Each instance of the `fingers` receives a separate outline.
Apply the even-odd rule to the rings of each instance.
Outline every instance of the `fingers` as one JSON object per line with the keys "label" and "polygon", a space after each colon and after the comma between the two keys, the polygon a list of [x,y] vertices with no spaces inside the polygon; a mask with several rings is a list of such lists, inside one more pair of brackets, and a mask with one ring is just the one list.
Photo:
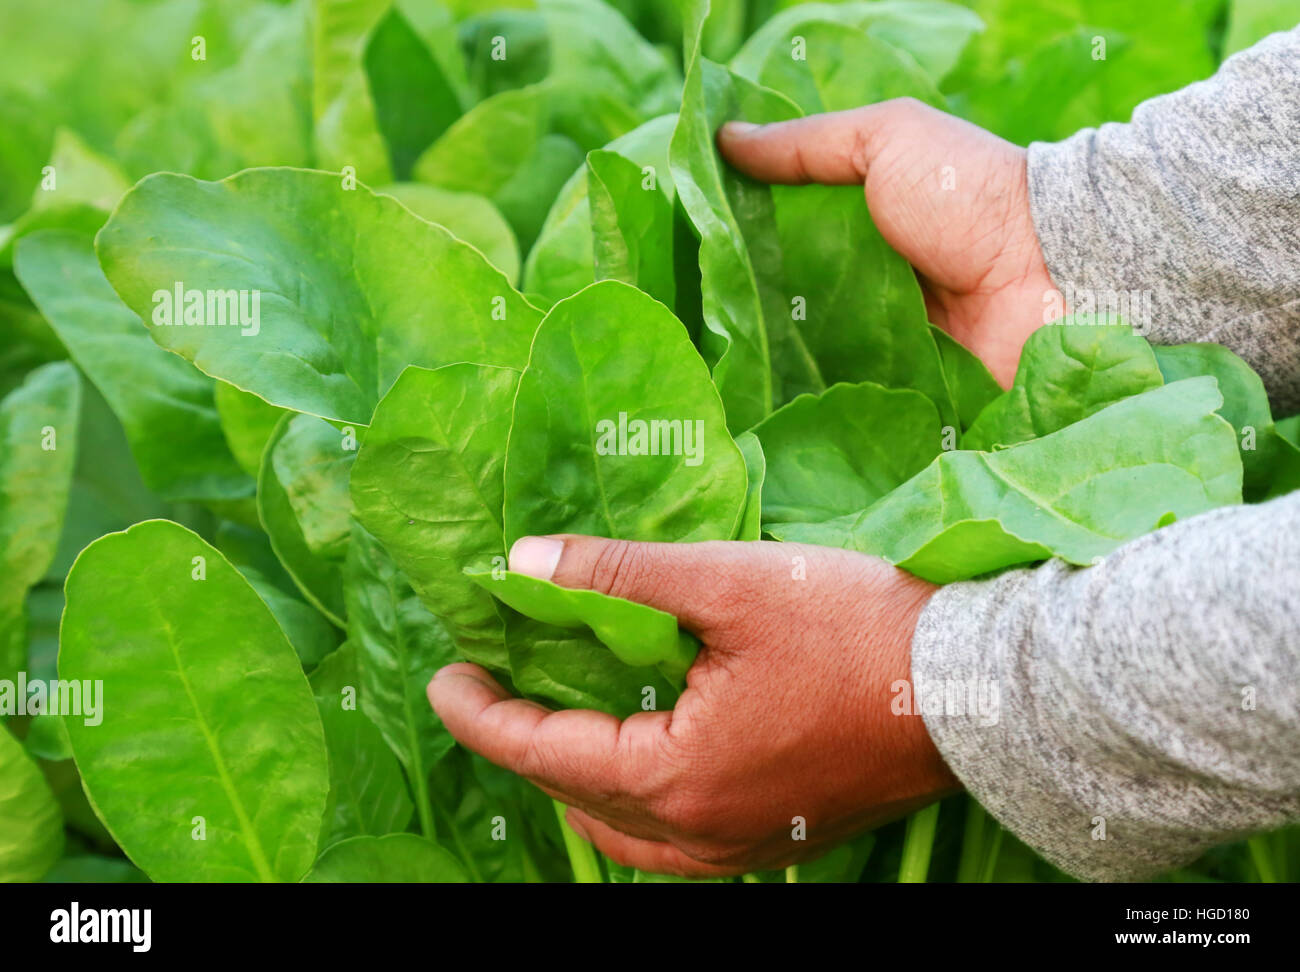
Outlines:
{"label": "fingers", "polygon": [[645,604],[673,614],[688,628],[700,635],[720,623],[759,581],[759,576],[773,557],[771,549],[775,544],[730,542],[674,543],[643,543],[574,535],[519,538],[509,553],[509,570],[551,580],[562,586],[597,591]]}
{"label": "fingers", "polygon": [[570,826],[600,852],[622,865],[653,873],[697,879],[732,876],[741,872],[737,869],[709,864],[696,860],[671,844],[629,836],[577,809],[570,807],[565,815]]}
{"label": "fingers", "polygon": [[654,775],[652,769],[659,751],[659,741],[670,719],[671,712],[640,713],[621,723],[616,717],[589,710],[551,711],[536,703],[511,697],[484,669],[466,662],[441,668],[427,688],[429,701],[452,736],[494,763],[536,782],[540,787],[563,795],[567,802],[608,804],[612,798],[625,797],[640,791]]}
{"label": "fingers", "polygon": [[926,110],[926,106],[907,98],[849,110],[812,115],[805,118],[759,126],[735,122],[724,125],[719,132],[718,148],[729,163],[751,177],[764,182],[799,185],[811,182],[832,185],[864,183],[870,164],[882,143],[882,132],[903,112]]}

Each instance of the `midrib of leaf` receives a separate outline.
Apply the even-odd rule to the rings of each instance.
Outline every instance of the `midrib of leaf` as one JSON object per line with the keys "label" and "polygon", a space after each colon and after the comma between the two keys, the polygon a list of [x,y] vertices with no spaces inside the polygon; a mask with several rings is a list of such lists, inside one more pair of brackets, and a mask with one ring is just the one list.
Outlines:
{"label": "midrib of leaf", "polygon": [[[593,478],[600,498],[602,515],[607,525],[610,529],[609,536],[616,537],[615,525],[609,504],[600,470],[600,465],[596,460],[595,426],[592,420],[591,404],[586,367],[580,367],[581,381],[581,390],[587,427],[590,431],[589,442]],[[571,349],[576,359],[580,356],[574,338],[573,329],[569,328],[568,333]]]}
{"label": "midrib of leaf", "polygon": [[223,759],[213,734],[204,716],[183,665],[177,648],[174,630],[169,620],[161,611],[158,602],[154,600],[155,613],[165,631],[167,643],[175,664],[176,670],[195,715],[195,720],[201,731],[218,772],[219,780],[239,822],[245,846],[262,881],[266,883],[277,883],[278,879],[271,868],[268,859]]}
{"label": "midrib of leaf", "polygon": [[436,830],[432,816],[426,773],[415,727],[415,714],[412,710],[408,688],[409,666],[409,654],[400,614],[397,608],[399,601],[393,570],[386,570],[384,582],[390,602],[394,608],[394,649],[398,659],[403,710],[411,761],[410,770],[417,800],[417,812],[420,818],[422,833],[431,840],[436,839]]}

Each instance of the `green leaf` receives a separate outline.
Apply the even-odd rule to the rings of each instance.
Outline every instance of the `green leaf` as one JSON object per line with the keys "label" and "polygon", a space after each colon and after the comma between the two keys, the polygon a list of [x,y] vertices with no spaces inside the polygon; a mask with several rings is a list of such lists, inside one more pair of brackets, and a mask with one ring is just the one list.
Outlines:
{"label": "green leaf", "polygon": [[457,192],[419,183],[397,183],[381,188],[380,192],[392,196],[421,218],[442,226],[455,236],[477,248],[492,265],[501,271],[512,284],[518,280],[520,267],[519,247],[510,225],[492,203],[484,197],[471,193]]}
{"label": "green leaf", "polygon": [[1225,402],[1218,413],[1233,427],[1240,448],[1244,471],[1244,494],[1248,501],[1259,499],[1268,493],[1280,463],[1288,467],[1294,464],[1294,459],[1274,428],[1266,390],[1261,379],[1239,356],[1219,345],[1204,342],[1153,348],[1155,360],[1166,383],[1206,374],[1215,378]]}
{"label": "green leaf", "polygon": [[42,879],[42,883],[108,884],[123,883],[148,883],[148,878],[128,861],[123,859],[89,854],[63,857]]}
{"label": "green leaf", "polygon": [[389,148],[392,170],[397,179],[407,178],[418,155],[461,115],[461,105],[454,87],[433,55],[399,9],[393,7],[383,18],[368,38],[364,53],[364,66],[379,128]]}
{"label": "green leaf", "polygon": [[576,533],[644,541],[692,541],[733,537],[745,505],[746,479],[744,459],[729,435],[718,394],[680,322],[662,305],[627,284],[604,280],[555,305],[540,325],[516,395],[505,469],[505,534],[508,545],[525,534]]}
{"label": "green leaf", "polygon": [[8,678],[24,666],[26,655],[24,604],[29,589],[40,580],[54,559],[65,515],[77,452],[81,385],[76,371],[69,363],[55,362],[32,371],[23,384],[0,401],[0,678]]}
{"label": "green leaf", "polygon": [[297,653],[304,669],[310,670],[337,648],[340,640],[339,629],[314,607],[285,590],[253,567],[236,564],[240,572],[267,605]]}
{"label": "green leaf", "polygon": [[312,417],[285,413],[275,428],[263,454],[257,489],[258,517],[277,557],[307,601],[338,627],[344,627],[343,584],[342,571],[338,563],[314,552],[299,521],[286,486],[281,482],[275,460],[276,446],[287,436],[294,422],[310,423],[316,421]]}
{"label": "green leaf", "polygon": [[415,180],[447,189],[479,194],[493,201],[513,227],[522,250],[527,251],[539,233],[552,199],[583,158],[582,148],[568,136],[554,132],[556,100],[554,89],[543,84],[496,94],[469,110],[420,156],[413,169]]}
{"label": "green leaf", "polygon": [[1120,400],[1149,390],[1166,383],[1149,344],[1126,325],[1080,324],[1067,319],[1038,328],[1025,343],[1012,387],[988,405],[962,438],[962,448],[987,451],[1041,437],[1079,421]]}
{"label": "green leaf", "polygon": [[[775,14],[752,35],[731,61],[731,69],[739,75],[756,81],[764,64],[793,35],[816,29],[817,22],[829,22],[851,26],[866,32],[870,37],[909,54],[935,84],[943,79],[953,67],[969,39],[983,29],[983,22],[975,13],[951,3],[910,0],[859,1],[842,3],[799,3]],[[871,71],[871,64],[862,64],[862,70]]]}
{"label": "green leaf", "polygon": [[742,117],[750,121],[767,122],[796,117],[799,111],[777,94],[739,82],[723,68],[698,55],[699,23],[686,35],[692,39],[681,112],[670,144],[669,158],[678,196],[700,238],[699,263],[702,275],[703,316],[706,329],[701,335],[701,351],[712,366],[713,378],[726,407],[729,428],[735,433],[750,428],[770,412],[773,402],[772,366],[809,368],[806,356],[787,355],[784,347],[769,348],[768,328],[780,322],[782,335],[789,335],[788,303],[779,291],[784,271],[765,264],[758,273],[747,244],[767,242],[769,255],[775,235],[770,191],[726,169],[715,148],[715,132],[724,121]]}
{"label": "green leaf", "polygon": [[514,685],[519,692],[567,708],[592,709],[624,719],[636,712],[671,708],[679,694],[676,688],[656,667],[632,667],[623,663],[593,635],[581,629],[564,628],[545,624],[512,612],[508,617],[506,636]]}
{"label": "green leaf", "polygon": [[[852,26],[824,21],[809,21],[795,27],[773,47],[764,61],[758,80],[765,86],[788,96],[806,114],[852,109],[865,104],[901,97],[911,97],[941,108],[945,101],[931,80],[912,57]],[[795,38],[802,38],[802,47],[794,48]],[[804,56],[798,59],[791,55],[796,51]]]}
{"label": "green leaf", "polygon": [[357,704],[361,681],[355,647],[348,642],[323,660],[309,678],[323,723],[330,764],[330,790],[320,844],[324,848],[346,838],[367,835],[379,836],[406,830],[414,811],[400,763],[376,726]]}
{"label": "green leaf", "polygon": [[931,324],[931,333],[939,349],[945,377],[958,418],[961,432],[968,430],[983,409],[994,399],[1002,394],[1003,390],[979,358],[940,328]]}
{"label": "green leaf", "polygon": [[754,541],[761,539],[762,531],[762,506],[761,497],[766,475],[766,460],[760,440],[753,432],[747,431],[737,436],[735,441],[744,458],[747,476],[747,487],[745,508],[735,540]]}
{"label": "green leaf", "polygon": [[424,607],[382,546],[360,526],[355,527],[345,567],[349,642],[355,647],[360,672],[362,709],[378,728],[407,771],[425,836],[434,835],[427,790],[428,770],[453,746],[453,739],[437,718],[427,700],[426,687],[438,669],[456,660],[455,646],[441,622]]}
{"label": "green leaf", "polygon": [[313,0],[312,116],[314,123],[316,157],[324,167],[338,171],[350,165],[361,180],[371,184],[391,183],[393,175],[364,68],[365,55],[370,38],[390,8],[390,0]]}
{"label": "green leaf", "polygon": [[655,608],[595,591],[560,587],[548,581],[517,573],[466,568],[466,573],[472,580],[514,610],[543,623],[564,628],[586,627],[624,664],[636,667],[657,666],[671,682],[681,687],[698,651],[699,643],[689,633],[679,632],[676,617]]}
{"label": "green leaf", "polygon": [[258,396],[240,389],[224,381],[218,381],[215,386],[214,400],[222,432],[230,451],[241,468],[251,476],[257,477],[260,471],[262,454],[285,410],[271,404]]}
{"label": "green leaf", "polygon": [[[595,262],[588,179],[585,167],[575,171],[554,199],[536,242],[529,253],[524,272],[525,290],[547,306],[575,293],[595,281]],[[677,117],[674,113],[654,119],[608,143],[603,151],[616,152],[641,167],[650,166],[661,189],[671,197],[676,197],[668,157],[668,146]]]}
{"label": "green leaf", "polygon": [[673,251],[673,210],[670,200],[653,184],[647,189],[642,168],[616,152],[595,150],[587,156],[588,193],[592,224],[593,254],[596,279],[615,279],[634,286],[671,308],[675,302]]}
{"label": "green leaf", "polygon": [[154,341],[194,362],[202,370],[279,406],[347,422],[368,423],[375,404],[407,364],[434,367],[459,360],[522,367],[539,315],[475,249],[408,211],[394,199],[362,188],[345,189],[337,176],[300,170],[255,169],[212,184],[168,173],[148,177],[128,193],[96,241],[107,278],[135,313],[150,321],[167,303],[154,292],[235,290],[260,293],[260,322],[256,327],[152,325]]}
{"label": "green leaf", "polygon": [[1271,33],[1289,30],[1296,26],[1297,16],[1295,7],[1291,0],[1232,0],[1229,4],[1228,24],[1223,43],[1223,57],[1250,47]]}
{"label": "green leaf", "polygon": [[187,362],[156,345],[135,313],[123,304],[101,272],[90,236],[63,230],[45,230],[22,239],[16,249],[15,272],[83,372],[99,388],[121,422],[146,485],[166,499],[227,499],[253,495],[254,483],[236,462],[224,438],[214,402],[213,381]]}
{"label": "green leaf", "polygon": [[315,556],[329,560],[341,560],[345,554],[350,530],[351,501],[349,491],[349,474],[356,455],[357,430],[349,425],[339,430],[328,422],[311,416],[297,415],[290,419],[270,450],[270,458],[276,480],[284,490],[307,547]]}
{"label": "green leaf", "polygon": [[[100,726],[68,719],[69,739],[89,798],[113,836],[135,863],[156,881],[296,881],[311,865],[328,787],[328,768],[321,724],[299,661],[266,605],[222,555],[192,532],[169,521],[148,521],[96,541],[83,551],[67,580],[59,663],[60,678],[102,681],[114,698]],[[201,825],[205,839],[194,838]]]}
{"label": "green leaf", "polygon": [[503,622],[492,599],[462,574],[464,566],[504,559],[503,521],[505,452],[519,373],[513,370],[458,363],[433,370],[407,368],[380,403],[352,472],[351,489],[358,520],[386,547],[426,606],[445,622],[465,657],[498,670],[507,669]]}
{"label": "green leaf", "polygon": [[54,762],[71,759],[72,753],[63,714],[46,712],[33,717],[29,723],[27,735],[23,744],[26,751],[33,757]]}
{"label": "green leaf", "polygon": [[335,844],[323,853],[310,873],[303,879],[305,883],[354,883],[359,884],[392,883],[420,884],[427,883],[466,883],[471,878],[454,855],[434,842],[412,834],[391,834],[386,836],[358,836]]}
{"label": "green leaf", "polygon": [[62,815],[49,786],[36,763],[24,751],[22,744],[4,727],[0,725],[0,882],[11,883],[38,881],[59,858],[63,851],[64,839]]}
{"label": "green leaf", "polygon": [[863,510],[924,469],[941,450],[940,418],[932,402],[919,392],[905,389],[887,389],[869,382],[854,385],[837,384],[819,396],[801,396],[772,415],[753,430],[762,444],[768,467],[762,493],[763,526],[770,531],[773,523],[820,523]]}
{"label": "green leaf", "polygon": [[1123,543],[1174,520],[1240,501],[1241,465],[1231,427],[1215,413],[1223,402],[1211,378],[1192,378],[1129,397],[1059,431],[999,452],[946,452],[914,478],[862,512],[817,524],[779,524],[769,530],[780,539],[818,543],[875,554],[938,584],[1052,556],[1083,566],[1094,562]]}

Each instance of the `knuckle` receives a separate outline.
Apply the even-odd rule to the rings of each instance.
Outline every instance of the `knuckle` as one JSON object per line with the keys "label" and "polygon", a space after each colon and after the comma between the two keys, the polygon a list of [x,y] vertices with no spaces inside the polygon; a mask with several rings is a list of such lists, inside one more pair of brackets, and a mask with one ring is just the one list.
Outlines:
{"label": "knuckle", "polygon": [[635,590],[646,574],[646,559],[639,545],[623,540],[611,540],[604,544],[591,563],[586,580],[586,587],[617,597],[627,596],[627,592]]}

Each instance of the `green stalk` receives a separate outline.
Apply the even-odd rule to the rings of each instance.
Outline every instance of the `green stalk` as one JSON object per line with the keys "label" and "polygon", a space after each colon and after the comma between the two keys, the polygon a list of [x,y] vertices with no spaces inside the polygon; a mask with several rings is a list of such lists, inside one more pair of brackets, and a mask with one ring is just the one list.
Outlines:
{"label": "green stalk", "polygon": [[799,883],[799,868],[797,864],[788,866],[785,870],[785,879],[786,883]]}
{"label": "green stalk", "polygon": [[1255,865],[1261,883],[1277,883],[1277,878],[1271,857],[1271,843],[1268,835],[1260,835],[1247,840],[1248,846],[1252,860]]}
{"label": "green stalk", "polygon": [[431,840],[436,840],[437,833],[432,812],[431,804],[427,781],[424,774],[422,763],[416,750],[413,759],[417,768],[415,772],[411,774],[414,785],[417,809],[423,836]]}
{"label": "green stalk", "polygon": [[560,828],[574,875],[574,883],[603,883],[603,876],[593,847],[576,834],[566,821],[566,806],[559,801],[553,800]]}
{"label": "green stalk", "polygon": [[988,815],[973,797],[968,797],[962,844],[956,880],[960,883],[973,883],[979,880],[984,858],[984,839],[987,828]]}
{"label": "green stalk", "polygon": [[993,821],[995,829],[990,848],[986,857],[980,878],[981,883],[992,883],[1005,830],[997,822]]}
{"label": "green stalk", "polygon": [[939,804],[935,803],[911,815],[908,819],[904,840],[898,880],[899,883],[922,883],[926,881],[939,813]]}

